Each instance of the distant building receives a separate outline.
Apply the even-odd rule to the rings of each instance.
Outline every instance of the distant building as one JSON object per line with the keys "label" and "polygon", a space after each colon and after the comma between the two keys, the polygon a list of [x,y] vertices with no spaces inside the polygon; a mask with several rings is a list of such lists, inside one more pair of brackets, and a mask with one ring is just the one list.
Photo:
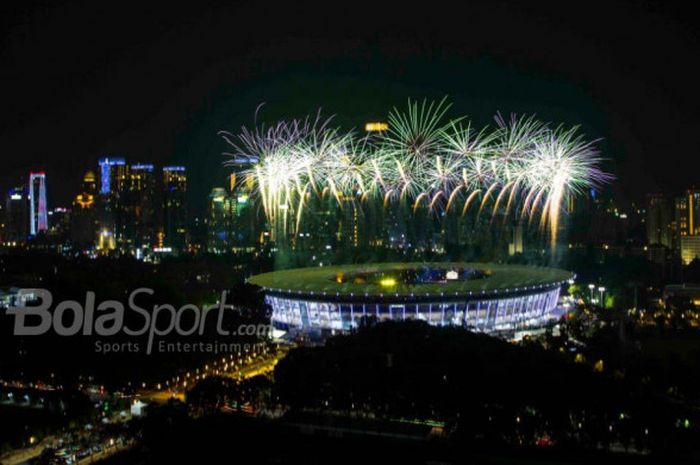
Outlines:
{"label": "distant building", "polygon": [[658,193],[649,195],[648,200],[648,205],[646,215],[646,230],[647,244],[652,245],[660,244],[670,248],[672,246],[671,227],[671,213],[667,199],[663,194]]}
{"label": "distant building", "polygon": [[29,234],[33,236],[48,229],[48,215],[46,191],[46,177],[44,172],[30,172],[29,179]]}
{"label": "distant building", "polygon": [[622,244],[627,242],[629,226],[629,218],[627,214],[619,209],[611,198],[593,197],[591,202],[589,220],[582,224],[577,222],[576,226],[583,229],[586,233],[587,238],[586,243],[597,245],[606,244]]}
{"label": "distant building", "polygon": [[139,417],[143,415],[146,411],[147,405],[139,400],[133,400],[135,401],[131,404],[130,411],[131,415],[135,417]]}
{"label": "distant building", "polygon": [[163,169],[163,195],[162,199],[163,231],[163,235],[162,246],[176,251],[180,251],[184,250],[187,244],[187,212],[186,203],[187,177],[185,167],[181,166],[165,166]]}
{"label": "distant building", "polygon": [[107,229],[102,229],[98,231],[98,237],[96,246],[96,250],[101,253],[105,254],[116,249],[116,241],[113,232]]}
{"label": "distant building", "polygon": [[695,305],[700,306],[700,284],[671,284],[665,286],[663,293],[663,297],[665,300],[671,298],[683,298],[687,299]]}
{"label": "distant building", "polygon": [[28,193],[26,187],[17,187],[9,190],[6,198],[5,221],[5,236],[3,239],[6,245],[17,245],[27,240],[29,233],[29,226],[30,222]]}
{"label": "distant building", "polygon": [[31,289],[23,289],[15,287],[12,287],[8,289],[0,289],[0,308],[17,307],[26,306],[28,302],[36,301],[37,297],[35,291]]}
{"label": "distant building", "polygon": [[232,219],[232,244],[234,252],[249,251],[255,246],[259,238],[260,233],[256,219],[256,209],[252,200],[252,193],[254,185],[254,180],[251,174],[241,174],[231,173],[229,180],[229,186],[232,203],[233,218]]}
{"label": "distant building", "polygon": [[660,244],[652,244],[644,247],[645,257],[650,261],[659,265],[664,266],[668,263],[669,259],[669,250],[667,247]]}
{"label": "distant building", "polygon": [[56,207],[48,211],[48,219],[49,228],[47,232],[54,244],[59,245],[65,244],[69,238],[70,226],[70,222],[72,215],[70,209],[62,207]]}
{"label": "distant building", "polygon": [[210,192],[209,199],[207,226],[207,252],[216,254],[227,253],[231,251],[233,247],[233,222],[235,211],[235,201],[225,188],[217,187]]}
{"label": "distant building", "polygon": [[683,196],[676,198],[675,205],[675,219],[679,236],[694,235],[700,234],[700,190],[690,189]]}
{"label": "distant building", "polygon": [[83,177],[83,182],[81,187],[81,191],[76,196],[74,200],[74,205],[84,209],[94,207],[97,192],[96,187],[96,177],[94,172],[88,170]]}
{"label": "distant building", "polygon": [[[684,195],[676,198],[674,204],[674,217],[671,226],[673,243],[672,247],[675,256],[683,258],[683,237],[687,236],[700,235],[700,191],[693,189],[688,189]],[[689,245],[693,241],[685,241],[685,254],[687,257],[689,253]]]}
{"label": "distant building", "polygon": [[155,183],[154,168],[153,164],[137,164],[129,166],[124,184],[119,188],[117,202],[117,222],[116,237],[117,243],[124,253],[132,253],[140,258],[144,253],[149,252],[154,246],[156,239]]}
{"label": "distant building", "polygon": [[97,185],[95,173],[91,171],[87,171],[84,176],[80,192],[75,197],[72,204],[72,208],[70,224],[70,241],[77,249],[82,250],[88,249],[95,245],[97,238],[98,221],[97,210]]}
{"label": "distant building", "polygon": [[342,207],[340,217],[340,223],[338,233],[338,242],[346,244],[353,248],[357,248],[364,245],[364,217],[360,209],[358,200],[351,196],[342,197]]}
{"label": "distant building", "polygon": [[[352,212],[348,212],[346,219],[341,217],[336,206],[336,200],[330,196],[324,198],[313,198],[309,200],[304,219],[295,239],[297,249],[311,251],[320,261],[325,254],[330,255],[337,245],[339,237],[347,233],[349,246],[352,240]],[[263,243],[269,238],[271,242],[279,242],[282,238],[274,237],[275,228],[270,228],[273,236],[265,236],[263,232]]]}
{"label": "distant building", "polygon": [[187,251],[194,253],[202,252],[207,250],[208,236],[208,220],[207,216],[202,217],[196,216],[189,220],[188,225],[188,232],[189,238],[187,246]]}
{"label": "distant building", "polygon": [[509,243],[509,255],[512,256],[518,254],[522,254],[524,249],[523,246],[523,228],[522,224],[518,224],[513,227],[512,242]]}
{"label": "distant building", "polygon": [[98,161],[100,176],[100,194],[108,194],[120,191],[126,179],[127,167],[124,158],[106,157],[99,160]]}
{"label": "distant building", "polygon": [[365,125],[365,131],[368,132],[381,132],[386,131],[390,128],[389,127],[388,123],[384,122],[367,122]]}
{"label": "distant building", "polygon": [[114,157],[106,157],[98,160],[99,176],[99,190],[96,200],[96,212],[98,233],[96,246],[99,251],[104,252],[116,249],[116,241],[117,231],[121,229],[124,222],[122,215],[120,200],[127,181],[128,171],[124,158]]}
{"label": "distant building", "polygon": [[688,235],[680,237],[680,245],[681,259],[683,263],[687,265],[695,259],[700,259],[700,235]]}

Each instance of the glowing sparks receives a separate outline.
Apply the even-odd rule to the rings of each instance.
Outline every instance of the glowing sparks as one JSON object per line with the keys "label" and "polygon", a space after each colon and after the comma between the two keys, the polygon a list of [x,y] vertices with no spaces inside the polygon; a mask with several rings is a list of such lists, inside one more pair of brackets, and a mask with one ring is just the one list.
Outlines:
{"label": "glowing sparks", "polygon": [[245,165],[245,180],[254,179],[256,199],[276,235],[296,236],[304,217],[304,210],[312,208],[313,199],[333,201],[342,209],[348,205],[360,209],[376,202],[385,208],[394,203],[404,204],[415,214],[422,204],[432,213],[467,215],[470,205],[478,206],[476,218],[485,210],[493,217],[512,215],[513,221],[532,223],[539,212],[539,227],[548,228],[551,245],[555,247],[562,206],[567,198],[611,179],[598,168],[600,159],[594,146],[577,133],[577,128],[553,128],[533,117],[512,117],[507,120],[497,114],[495,129],[477,131],[463,118],[445,120],[450,106],[445,99],[439,102],[409,102],[405,113],[393,108],[387,117],[388,125],[362,136],[333,127],[330,120],[318,115],[299,120],[282,121],[270,126],[260,125],[252,129],[242,128],[238,135],[222,131],[222,136],[231,147],[230,164]]}

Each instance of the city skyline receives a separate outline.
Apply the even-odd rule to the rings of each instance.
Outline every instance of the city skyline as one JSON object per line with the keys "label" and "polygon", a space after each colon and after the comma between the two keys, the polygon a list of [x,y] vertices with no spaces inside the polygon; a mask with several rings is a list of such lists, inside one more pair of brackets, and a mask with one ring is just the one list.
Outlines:
{"label": "city skyline", "polygon": [[[99,194],[110,194],[110,178],[121,179],[122,184],[127,178],[126,172],[154,173],[155,165],[146,163],[128,163],[125,157],[101,157],[96,160],[97,170],[86,170],[83,179],[83,187],[68,205],[53,205],[47,202],[46,173],[31,171],[27,175],[28,183],[8,189],[1,209],[6,220],[12,223],[4,226],[5,242],[18,242],[18,238],[27,238],[37,235],[31,233],[32,226],[37,227],[39,215],[39,192],[43,192],[44,215],[49,214],[41,231],[49,230],[49,226],[56,226],[73,212],[75,217],[80,217],[81,208],[99,204]],[[681,196],[657,191],[648,193],[643,201],[623,209],[614,198],[602,197],[603,203],[587,194],[566,200],[567,205],[563,214],[566,222],[576,204],[578,209],[594,200],[602,208],[619,218],[626,219],[631,215],[641,215],[645,230],[640,232],[634,240],[649,246],[662,246],[683,260],[687,264],[700,254],[699,244],[696,237],[700,237],[700,192],[692,187],[684,189]],[[185,250],[185,237],[193,221],[213,222],[211,196],[223,196],[229,199],[222,204],[231,210],[232,218],[238,215],[237,201],[246,202],[253,191],[253,181],[250,170],[235,165],[223,184],[214,187],[205,196],[208,200],[203,209],[198,212],[192,212],[187,198],[187,170],[183,165],[160,166],[163,177],[157,184],[163,196],[152,200],[154,206],[158,204],[158,231],[150,232],[149,244],[165,251],[163,239],[166,230],[170,230],[170,236],[175,235],[175,229],[179,229],[176,249]],[[271,225],[264,226],[265,219],[261,217],[249,217],[249,232],[243,233],[235,230],[242,226],[233,220],[218,218],[223,222],[219,227],[231,231],[231,235],[242,234],[249,238],[246,243],[251,245],[256,241],[252,238]],[[359,245],[358,218],[347,218],[354,225],[354,231],[340,231],[336,234],[355,234],[354,247]],[[36,211],[32,217],[31,188],[35,180],[36,196],[34,203]],[[581,241],[575,233],[571,238],[565,235],[563,242]],[[599,244],[615,244],[617,239],[599,239]],[[509,247],[515,247],[522,252],[522,236],[517,244],[511,243]],[[24,220],[8,220],[13,215],[20,215]],[[211,246],[220,253],[224,251],[220,246]],[[173,221],[180,225],[185,224],[185,228],[173,226]],[[360,234],[367,240],[367,230]],[[209,232],[209,241],[216,241]],[[88,189],[86,183],[95,185]],[[206,249],[206,243],[199,246]],[[228,247],[238,248],[229,243]],[[127,170],[114,172],[114,169]]]}

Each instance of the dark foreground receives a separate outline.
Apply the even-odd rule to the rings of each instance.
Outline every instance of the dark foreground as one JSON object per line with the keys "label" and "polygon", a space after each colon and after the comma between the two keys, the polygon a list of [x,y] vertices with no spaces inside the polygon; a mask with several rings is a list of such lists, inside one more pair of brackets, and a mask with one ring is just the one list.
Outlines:
{"label": "dark foreground", "polygon": [[266,421],[234,415],[218,415],[199,419],[190,419],[183,417],[168,424],[152,425],[145,429],[145,437],[141,446],[112,457],[102,463],[107,465],[231,463],[278,464],[360,464],[367,463],[406,464],[439,464],[464,463],[487,464],[555,464],[613,463],[622,465],[636,463],[660,463],[660,459],[646,456],[549,448],[512,450],[499,446],[491,447],[487,444],[465,447],[439,439],[417,439],[421,431],[403,431],[402,437],[391,437],[352,432],[333,431],[330,425],[317,422],[303,424],[298,421]]}

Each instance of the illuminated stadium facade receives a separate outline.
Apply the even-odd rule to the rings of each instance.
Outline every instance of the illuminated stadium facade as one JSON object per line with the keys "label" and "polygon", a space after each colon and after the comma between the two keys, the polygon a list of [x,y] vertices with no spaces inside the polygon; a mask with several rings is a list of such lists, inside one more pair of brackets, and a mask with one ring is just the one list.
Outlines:
{"label": "illuminated stadium facade", "polygon": [[508,335],[520,331],[540,328],[558,317],[556,310],[561,286],[574,276],[569,272],[551,268],[474,263],[393,264],[354,265],[286,270],[258,275],[250,278],[249,282],[262,287],[266,294],[266,302],[272,309],[272,323],[274,328],[293,338],[299,336],[317,337],[351,331],[361,325],[364,320],[384,321],[391,320],[421,320],[436,326],[456,326],[479,332]]}

